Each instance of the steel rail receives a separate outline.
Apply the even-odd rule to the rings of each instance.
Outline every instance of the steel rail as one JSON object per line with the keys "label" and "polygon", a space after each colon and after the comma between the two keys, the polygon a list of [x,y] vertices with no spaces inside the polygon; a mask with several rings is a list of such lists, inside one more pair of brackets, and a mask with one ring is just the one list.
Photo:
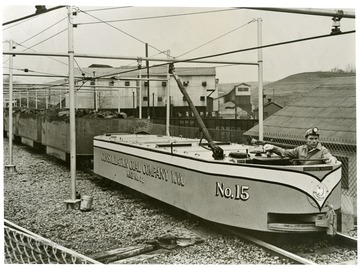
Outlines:
{"label": "steel rail", "polygon": [[[299,264],[310,265],[318,265],[318,263],[312,261],[302,257],[294,253],[288,251],[278,247],[274,245],[259,239],[252,236],[222,225],[216,224],[212,224],[215,226],[223,231],[223,232],[238,236],[246,240],[262,247],[270,251],[275,253],[276,255],[284,257],[295,262]],[[352,248],[357,248],[357,239],[341,233],[337,233],[334,238],[337,239],[337,244],[345,244]],[[353,264],[355,260],[351,260],[343,263],[349,264]]]}
{"label": "steel rail", "polygon": [[351,237],[342,233],[337,233],[335,237],[335,238],[339,240],[339,242],[346,244],[352,247],[357,248],[357,242],[358,242],[356,238]]}
{"label": "steel rail", "polygon": [[284,257],[293,261],[297,263],[297,264],[312,265],[316,265],[318,264],[314,262],[301,257],[295,254],[285,250],[266,242],[249,235],[240,232],[227,227],[222,226],[217,224],[214,224],[223,231],[230,234],[235,235],[255,244],[268,250],[275,253],[276,255]]}

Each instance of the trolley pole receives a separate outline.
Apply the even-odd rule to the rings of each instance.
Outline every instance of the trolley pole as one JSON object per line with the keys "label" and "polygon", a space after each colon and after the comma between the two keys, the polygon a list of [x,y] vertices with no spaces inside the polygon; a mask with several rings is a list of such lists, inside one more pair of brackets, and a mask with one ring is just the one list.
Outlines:
{"label": "trolley pole", "polygon": [[74,81],[74,53],[73,30],[73,10],[71,6],[68,6],[68,48],[69,70],[69,103],[70,125],[70,171],[71,175],[70,188],[70,199],[65,201],[67,208],[72,208],[72,209],[76,208],[80,201],[79,199],[76,199],[76,140],[75,117],[75,104]]}
{"label": "trolley pole", "polygon": [[[9,85],[8,110],[9,114],[8,115],[8,120],[9,126],[8,124],[9,150],[9,164],[5,165],[5,169],[9,172],[14,173],[12,172],[16,172],[16,168],[14,164],[13,163],[13,102],[12,104],[13,96],[13,55],[9,54]],[[13,40],[9,40],[9,50],[12,51],[13,49]]]}
{"label": "trolley pole", "polygon": [[[263,66],[262,49],[258,49],[258,100],[258,109],[259,113],[258,117],[259,123],[259,140],[263,141]],[[258,33],[258,46],[261,47],[262,45],[262,19],[258,17],[257,21]]]}

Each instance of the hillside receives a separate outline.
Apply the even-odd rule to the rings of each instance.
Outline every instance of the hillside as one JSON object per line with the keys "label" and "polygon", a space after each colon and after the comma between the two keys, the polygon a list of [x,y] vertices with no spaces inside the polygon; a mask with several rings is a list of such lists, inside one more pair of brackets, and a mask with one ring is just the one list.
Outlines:
{"label": "hillside", "polygon": [[[344,73],[322,72],[307,72],[305,73],[301,73],[289,76],[283,79],[274,82],[268,83],[263,86],[266,99],[271,98],[271,100],[278,104],[282,106],[286,106],[288,104],[305,95],[310,91],[317,88],[321,85],[328,84],[344,84],[355,83],[355,73]],[[251,100],[253,107],[258,107],[258,88],[256,83],[256,86],[252,87]]]}
{"label": "hillside", "polygon": [[[292,100],[282,109],[273,114],[264,120],[263,125],[264,137],[273,139],[296,140],[301,140],[305,137],[298,133],[304,133],[310,127],[318,127],[321,131],[321,138],[322,142],[354,146],[356,143],[356,82],[355,75],[344,75],[324,73],[307,73],[295,75],[273,83],[279,91],[282,90],[283,95],[283,99]],[[259,131],[258,125],[246,132],[246,135],[257,136]]]}

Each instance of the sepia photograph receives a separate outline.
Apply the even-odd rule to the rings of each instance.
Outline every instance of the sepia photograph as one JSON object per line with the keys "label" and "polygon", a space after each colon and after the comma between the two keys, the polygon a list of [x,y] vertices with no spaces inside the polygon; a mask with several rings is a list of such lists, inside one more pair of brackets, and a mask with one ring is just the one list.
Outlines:
{"label": "sepia photograph", "polygon": [[3,73],[2,208],[4,226],[2,264],[228,265],[357,265],[357,214],[356,51],[356,14],[359,10],[354,1],[329,1],[326,5],[310,1],[295,1],[290,4],[283,1],[151,1],[72,1],[63,4],[57,1],[27,2],[14,0],[2,3]]}

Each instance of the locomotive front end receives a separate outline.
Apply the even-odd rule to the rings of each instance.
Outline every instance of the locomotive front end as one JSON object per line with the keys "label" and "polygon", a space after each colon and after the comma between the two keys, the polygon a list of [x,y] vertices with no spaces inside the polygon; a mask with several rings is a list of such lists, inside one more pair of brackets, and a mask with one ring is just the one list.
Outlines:
{"label": "locomotive front end", "polygon": [[337,231],[337,216],[340,212],[341,202],[341,164],[339,161],[337,164],[331,165],[294,166],[294,170],[302,172],[308,179],[301,181],[294,181],[294,186],[301,192],[302,198],[291,198],[284,200],[288,207],[296,207],[293,212],[289,211],[287,214],[287,209],[276,211],[269,211],[268,216],[268,229],[272,231],[281,232],[325,232],[330,235],[335,235]]}

